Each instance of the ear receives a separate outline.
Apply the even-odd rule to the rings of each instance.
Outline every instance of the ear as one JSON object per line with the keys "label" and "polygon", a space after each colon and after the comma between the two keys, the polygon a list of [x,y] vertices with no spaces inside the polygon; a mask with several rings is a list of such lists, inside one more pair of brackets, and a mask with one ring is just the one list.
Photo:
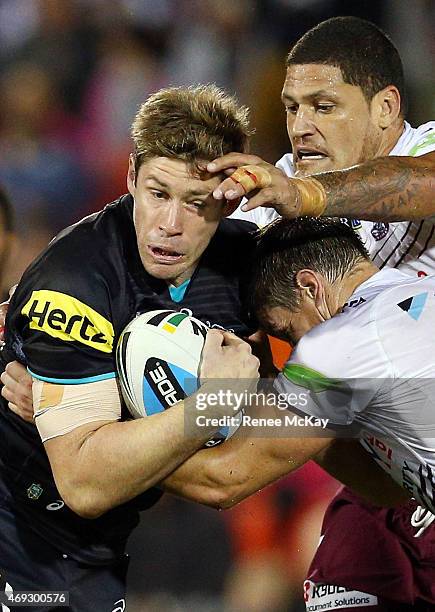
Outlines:
{"label": "ear", "polygon": [[127,187],[130,194],[134,197],[136,186],[136,179],[135,162],[134,155],[130,153],[129,160],[127,178]]}
{"label": "ear", "polygon": [[372,98],[371,105],[371,110],[374,115],[374,120],[378,126],[382,129],[388,128],[400,115],[401,100],[399,91],[394,85],[390,85],[380,91]]}
{"label": "ear", "polygon": [[223,206],[223,212],[222,210],[223,217],[227,217],[233,213],[238,207],[239,206],[242,199],[243,198],[238,198],[235,200],[229,200],[231,201],[226,200]]}
{"label": "ear", "polygon": [[300,289],[303,297],[307,299],[312,300],[317,307],[320,307],[324,300],[325,291],[321,276],[312,270],[304,269],[296,273],[296,283]]}

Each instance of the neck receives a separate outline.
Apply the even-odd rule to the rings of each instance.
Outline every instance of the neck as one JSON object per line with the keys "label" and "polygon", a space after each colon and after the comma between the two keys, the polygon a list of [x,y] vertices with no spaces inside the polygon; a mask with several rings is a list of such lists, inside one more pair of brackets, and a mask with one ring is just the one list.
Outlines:
{"label": "neck", "polygon": [[397,143],[401,136],[405,128],[404,120],[400,116],[390,127],[384,130],[383,135],[376,157],[383,157],[388,156]]}
{"label": "neck", "polygon": [[336,314],[341,311],[344,305],[359,286],[379,271],[379,268],[370,261],[364,260],[355,265],[343,279],[336,281],[336,286],[334,312]]}

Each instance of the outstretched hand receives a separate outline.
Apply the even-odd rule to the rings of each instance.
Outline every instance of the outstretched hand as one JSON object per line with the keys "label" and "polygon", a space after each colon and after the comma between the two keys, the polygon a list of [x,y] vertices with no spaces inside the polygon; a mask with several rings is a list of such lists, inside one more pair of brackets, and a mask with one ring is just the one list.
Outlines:
{"label": "outstretched hand", "polygon": [[213,197],[218,200],[225,199],[229,202],[244,197],[248,200],[241,209],[246,212],[261,206],[276,209],[279,214],[288,218],[293,218],[299,216],[301,212],[301,203],[300,194],[296,184],[279,169],[256,156],[239,153],[230,153],[214,160],[207,165],[207,170],[211,173],[224,173],[228,175],[213,192]]}

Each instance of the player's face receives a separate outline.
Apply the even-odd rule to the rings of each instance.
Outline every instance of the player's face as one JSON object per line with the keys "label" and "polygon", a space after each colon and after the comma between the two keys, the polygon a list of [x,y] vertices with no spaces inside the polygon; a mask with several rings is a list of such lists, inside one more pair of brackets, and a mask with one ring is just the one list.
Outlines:
{"label": "player's face", "polygon": [[315,326],[324,321],[325,319],[315,307],[313,303],[303,303],[300,309],[294,312],[284,307],[278,306],[271,308],[266,311],[261,312],[260,317],[262,327],[269,333],[276,337],[288,342],[293,346],[307,333]]}
{"label": "player's face", "polygon": [[376,116],[364,96],[360,87],[344,83],[340,69],[334,66],[314,64],[288,66],[282,93],[282,99],[286,110],[288,134],[292,145],[294,164],[297,177],[311,174],[345,168],[374,158],[377,154],[382,132],[376,121]]}
{"label": "player's face", "polygon": [[140,257],[147,272],[156,278],[162,279],[177,286],[190,278],[201,256],[214,234],[223,215],[223,202],[214,200],[212,193],[222,180],[222,176],[194,175],[188,165],[180,160],[161,157],[147,160],[141,165],[135,182],[132,161],[130,161],[128,188],[135,201],[134,212],[134,221]]}

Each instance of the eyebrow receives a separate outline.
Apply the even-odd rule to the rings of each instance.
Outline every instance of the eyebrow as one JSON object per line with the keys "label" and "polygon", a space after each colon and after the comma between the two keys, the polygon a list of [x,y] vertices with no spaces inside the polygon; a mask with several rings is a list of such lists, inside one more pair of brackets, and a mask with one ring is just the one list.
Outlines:
{"label": "eyebrow", "polygon": [[[312,99],[321,97],[325,97],[333,99],[337,99],[337,95],[333,94],[330,90],[322,89],[308,94],[303,95],[301,99]],[[282,93],[281,97],[282,101],[294,101],[294,97],[289,95]]]}
{"label": "eyebrow", "polygon": [[[202,188],[187,190],[184,195],[193,196],[203,196],[212,194],[213,189],[209,187]],[[171,189],[169,185],[152,174],[145,178],[145,182],[151,181],[157,184],[161,188],[169,191]]]}

